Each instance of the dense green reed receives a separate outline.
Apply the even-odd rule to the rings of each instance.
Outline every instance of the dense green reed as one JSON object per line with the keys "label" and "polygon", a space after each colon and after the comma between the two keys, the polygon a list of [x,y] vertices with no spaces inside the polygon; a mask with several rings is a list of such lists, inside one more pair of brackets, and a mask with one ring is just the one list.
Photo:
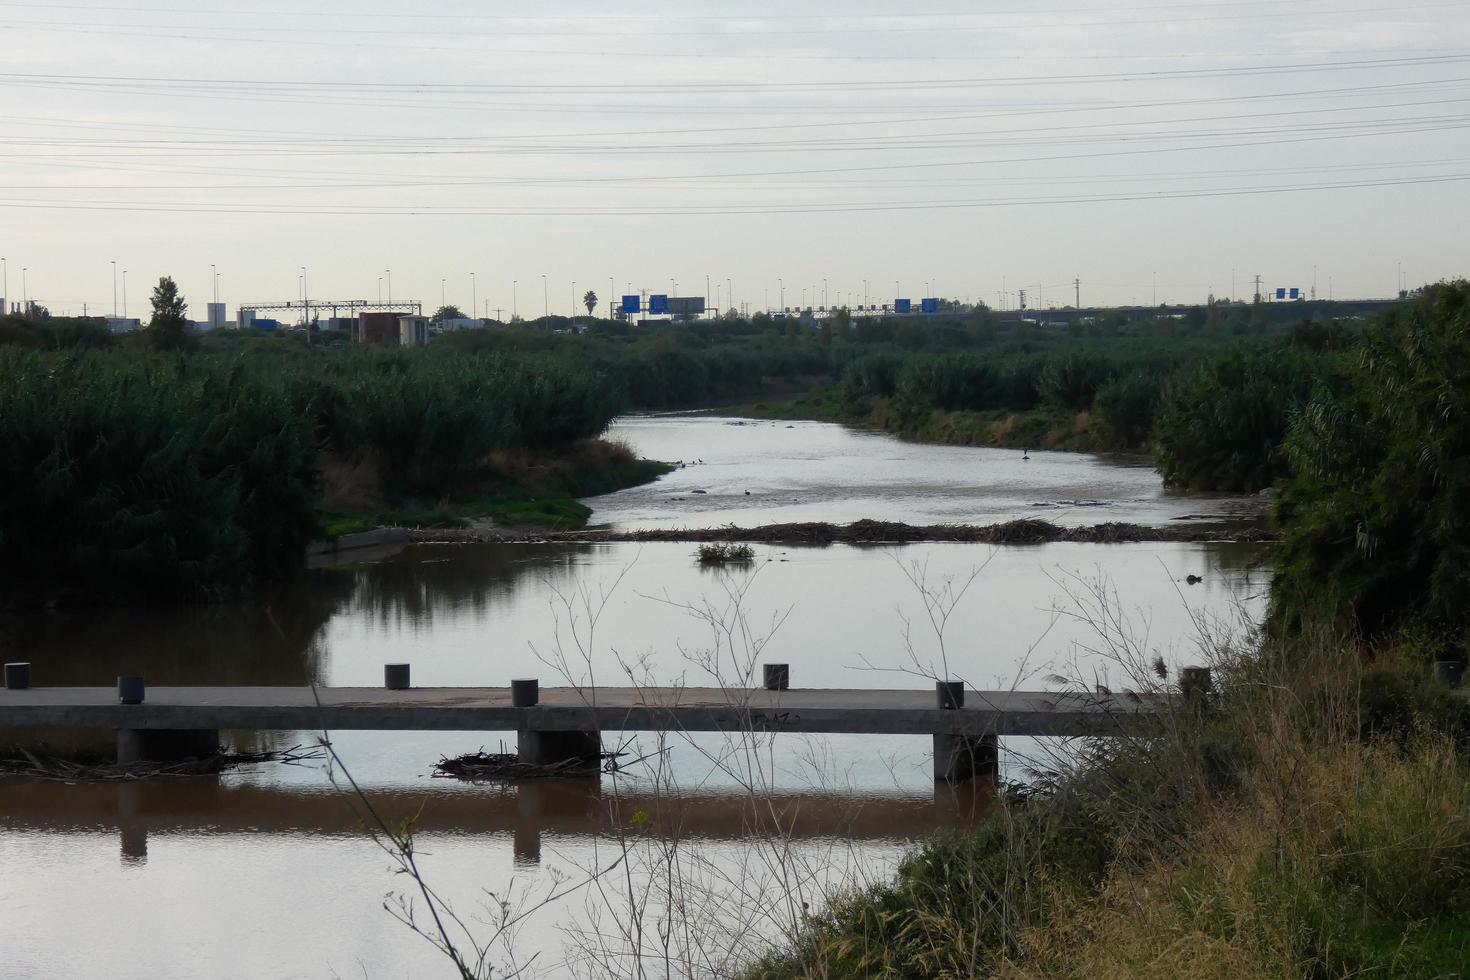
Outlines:
{"label": "dense green reed", "polygon": [[620,390],[599,373],[540,356],[460,355],[430,351],[299,350],[280,345],[227,354],[163,355],[130,350],[75,350],[59,354],[0,347],[0,530],[0,588],[8,597],[86,600],[211,598],[251,591],[291,576],[314,529],[322,466],[329,459],[351,462],[378,481],[385,499],[445,498],[473,490],[493,452],[511,450],[552,450],[601,433],[624,403]]}

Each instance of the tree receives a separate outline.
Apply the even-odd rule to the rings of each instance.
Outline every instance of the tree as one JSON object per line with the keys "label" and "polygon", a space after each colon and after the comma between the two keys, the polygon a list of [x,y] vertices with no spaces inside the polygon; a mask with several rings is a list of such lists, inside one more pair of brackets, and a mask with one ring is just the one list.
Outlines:
{"label": "tree", "polygon": [[149,326],[151,342],[160,349],[180,349],[193,346],[195,339],[192,334],[192,325],[186,316],[188,306],[171,277],[163,276],[153,290],[151,297],[152,315]]}
{"label": "tree", "polygon": [[1158,469],[1167,483],[1192,490],[1253,492],[1269,486],[1289,472],[1287,455],[1282,445],[1295,414],[1310,400],[1325,367],[1319,358],[1296,349],[1252,345],[1225,350],[1174,376],[1160,400],[1155,419]]}
{"label": "tree", "polygon": [[587,307],[589,317],[594,314],[598,301],[598,297],[594,290],[589,290],[584,294],[582,302]]}
{"label": "tree", "polygon": [[453,320],[466,319],[465,314],[456,306],[451,304],[440,307],[431,318],[432,322],[438,323],[448,320]]}
{"label": "tree", "polygon": [[1280,622],[1307,626],[1326,614],[1372,641],[1415,626],[1436,655],[1461,657],[1470,629],[1470,491],[1470,280],[1430,285],[1412,306],[1390,309],[1364,334],[1359,347],[1334,356],[1333,384],[1322,384],[1292,429],[1285,446],[1293,474],[1282,488],[1275,515],[1283,530],[1271,603]]}

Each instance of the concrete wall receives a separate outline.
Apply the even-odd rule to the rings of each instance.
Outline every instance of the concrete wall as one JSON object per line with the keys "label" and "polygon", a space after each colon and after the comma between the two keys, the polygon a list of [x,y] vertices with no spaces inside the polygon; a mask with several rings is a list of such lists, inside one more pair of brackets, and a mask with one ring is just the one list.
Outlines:
{"label": "concrete wall", "polygon": [[399,346],[406,347],[416,347],[423,346],[427,343],[429,322],[427,317],[409,315],[398,317],[399,329]]}
{"label": "concrete wall", "polygon": [[388,312],[363,312],[359,314],[357,329],[354,334],[354,340],[360,344],[391,347],[400,346],[400,314]]}

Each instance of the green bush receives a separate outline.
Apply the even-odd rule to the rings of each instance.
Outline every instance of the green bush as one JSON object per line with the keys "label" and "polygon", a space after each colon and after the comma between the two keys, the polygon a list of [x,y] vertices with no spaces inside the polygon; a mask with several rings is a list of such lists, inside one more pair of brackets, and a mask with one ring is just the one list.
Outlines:
{"label": "green bush", "polygon": [[1333,384],[1321,384],[1285,444],[1293,475],[1284,485],[1275,515],[1284,528],[1273,595],[1274,611],[1287,622],[1320,613],[1345,616],[1353,627],[1372,639],[1404,626],[1418,626],[1437,649],[1426,650],[1432,656],[1462,657],[1470,631],[1470,470],[1470,284],[1463,280],[1429,287],[1412,307],[1391,310],[1364,335],[1359,348],[1337,356]]}
{"label": "green bush", "polygon": [[275,579],[297,564],[311,532],[315,491],[314,448],[308,427],[299,424],[280,385],[177,359],[76,354],[57,356],[0,352],[0,439],[7,448],[0,461],[0,555],[0,579],[8,596],[69,594],[90,600],[205,598],[241,591]]}
{"label": "green bush", "polygon": [[1149,374],[1138,372],[1111,379],[1098,388],[1092,407],[1092,421],[1105,447],[1113,449],[1127,449],[1146,446],[1150,439],[1162,387],[1158,377]]}
{"label": "green bush", "polygon": [[543,357],[422,351],[314,350],[280,344],[236,354],[155,354],[140,349],[39,354],[13,347],[0,350],[0,483],[0,589],[7,598],[71,597],[89,601],[207,599],[253,591],[295,575],[313,529],[320,470],[326,455],[371,461],[389,497],[440,500],[473,490],[490,454],[503,450],[556,450],[603,431],[622,405],[622,393],[601,374]]}
{"label": "green bush", "polygon": [[1166,387],[1157,412],[1156,425],[1158,467],[1166,482],[1189,489],[1252,492],[1271,485],[1288,472],[1287,456],[1282,445],[1291,420],[1308,400],[1324,369],[1321,360],[1298,350],[1270,347],[1244,346],[1232,348],[1175,377]]}

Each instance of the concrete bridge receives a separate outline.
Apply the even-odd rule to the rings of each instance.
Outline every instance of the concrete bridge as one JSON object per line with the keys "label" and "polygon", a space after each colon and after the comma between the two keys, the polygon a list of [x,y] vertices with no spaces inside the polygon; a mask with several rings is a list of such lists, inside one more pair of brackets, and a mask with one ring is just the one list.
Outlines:
{"label": "concrete bridge", "polygon": [[935,780],[953,782],[997,774],[998,736],[1107,736],[1155,728],[1169,699],[1156,695],[1097,695],[1065,692],[969,691],[957,707],[944,707],[934,690],[667,688],[547,688],[534,693],[531,705],[518,705],[511,688],[160,687],[148,689],[143,703],[121,703],[114,687],[16,688],[0,691],[0,741],[6,729],[83,729],[116,731],[119,761],[167,760],[216,750],[221,730],[285,731],[368,730],[517,732],[517,752],[523,761],[542,764],[599,757],[602,731],[772,732],[930,735],[933,739]]}

